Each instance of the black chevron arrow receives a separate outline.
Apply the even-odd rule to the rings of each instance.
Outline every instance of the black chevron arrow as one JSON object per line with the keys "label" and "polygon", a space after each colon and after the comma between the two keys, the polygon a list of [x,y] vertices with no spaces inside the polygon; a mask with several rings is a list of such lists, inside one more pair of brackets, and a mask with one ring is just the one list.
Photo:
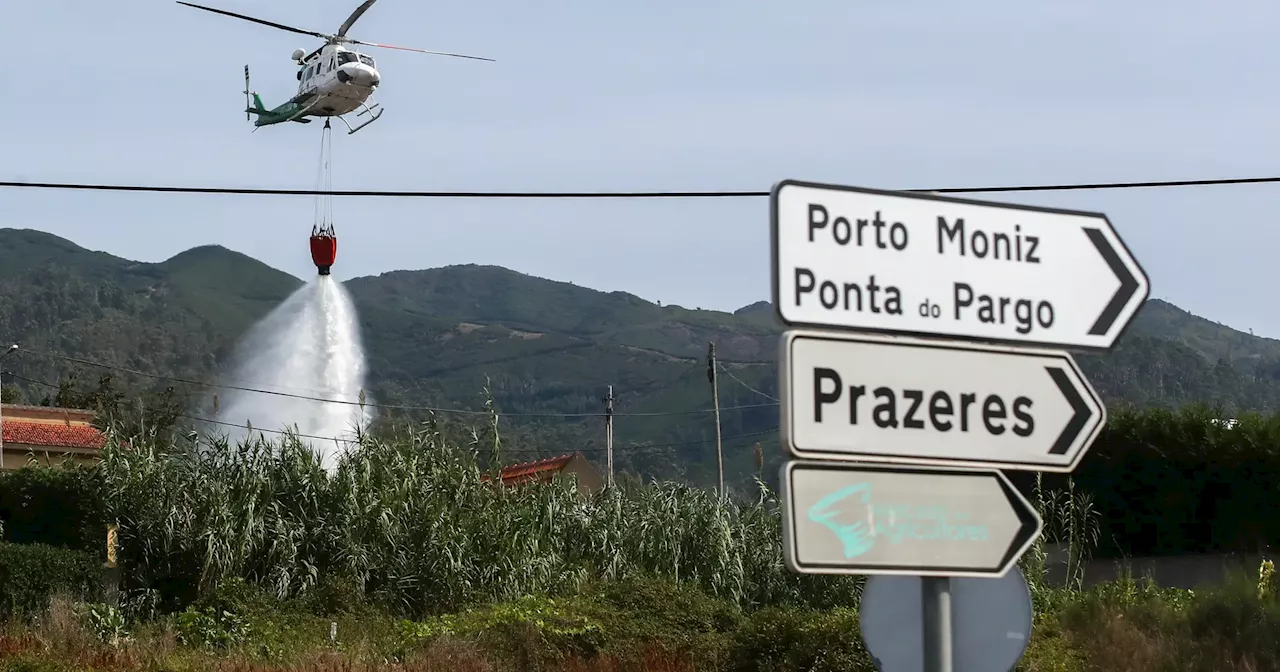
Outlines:
{"label": "black chevron arrow", "polygon": [[1046,367],[1046,370],[1072,408],[1073,416],[1051,448],[1049,454],[1060,455],[1066,453],[1073,442],[1087,423],[1091,414],[1090,409],[1072,381],[1063,369],[1056,367]]}
{"label": "black chevron arrow", "polygon": [[1004,479],[998,478],[996,479],[1010,506],[1016,514],[1019,520],[1020,526],[1000,562],[999,567],[1004,567],[1012,561],[1016,561],[1014,557],[1023,545],[1040,534],[1043,528],[1043,521],[1037,519],[1035,511],[1026,505],[1016,490]]}
{"label": "black chevron arrow", "polygon": [[1089,331],[1089,335],[1104,335],[1110,330],[1123,308],[1139,289],[1139,283],[1101,231],[1096,228],[1084,228],[1085,233],[1104,259],[1113,273],[1120,281],[1120,286]]}

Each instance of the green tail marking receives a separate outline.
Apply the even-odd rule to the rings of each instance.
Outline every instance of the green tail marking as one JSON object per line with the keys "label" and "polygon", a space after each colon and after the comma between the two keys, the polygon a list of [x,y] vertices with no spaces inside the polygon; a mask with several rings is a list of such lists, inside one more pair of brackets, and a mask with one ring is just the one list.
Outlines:
{"label": "green tail marking", "polygon": [[275,108],[269,109],[264,105],[259,95],[256,92],[252,94],[253,106],[246,111],[256,114],[257,118],[254,123],[255,126],[266,126],[291,121],[299,123],[309,123],[310,119],[294,116],[301,113],[304,109],[302,105],[292,102],[286,102]]}

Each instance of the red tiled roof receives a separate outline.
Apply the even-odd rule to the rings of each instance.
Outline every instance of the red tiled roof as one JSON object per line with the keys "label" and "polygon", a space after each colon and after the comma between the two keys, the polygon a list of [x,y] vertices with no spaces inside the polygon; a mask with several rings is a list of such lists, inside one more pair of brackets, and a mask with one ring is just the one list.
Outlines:
{"label": "red tiled roof", "polygon": [[0,419],[0,426],[2,430],[3,442],[55,448],[67,447],[89,449],[101,449],[105,444],[105,435],[96,427],[80,425],[67,425],[63,423],[42,423]]}
{"label": "red tiled roof", "polygon": [[[506,466],[501,469],[501,479],[507,485],[526,482],[537,479],[544,474],[560,472],[577,453],[572,453],[537,461]],[[487,481],[487,475],[481,478]]]}

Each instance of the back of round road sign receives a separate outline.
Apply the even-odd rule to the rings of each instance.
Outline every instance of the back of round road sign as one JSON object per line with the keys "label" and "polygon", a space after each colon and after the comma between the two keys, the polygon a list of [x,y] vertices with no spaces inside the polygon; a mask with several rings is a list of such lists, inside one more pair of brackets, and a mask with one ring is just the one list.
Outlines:
{"label": "back of round road sign", "polygon": [[[953,672],[1011,672],[1025,653],[1031,632],[1033,615],[1029,588],[1021,571],[1016,565],[1000,578],[950,578],[952,622]],[[924,635],[921,578],[916,576],[873,575],[867,579],[862,596],[859,618],[863,640],[881,672],[922,672],[924,668],[923,639]]]}

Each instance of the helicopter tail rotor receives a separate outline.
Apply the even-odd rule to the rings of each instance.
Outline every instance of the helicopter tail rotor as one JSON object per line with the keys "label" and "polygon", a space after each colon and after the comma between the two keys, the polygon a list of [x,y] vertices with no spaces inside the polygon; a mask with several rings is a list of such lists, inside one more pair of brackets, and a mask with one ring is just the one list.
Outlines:
{"label": "helicopter tail rotor", "polygon": [[246,118],[247,121],[251,119],[252,98],[251,95],[250,83],[249,66],[246,64],[244,69],[245,83],[244,93],[246,97],[246,104],[245,108]]}

